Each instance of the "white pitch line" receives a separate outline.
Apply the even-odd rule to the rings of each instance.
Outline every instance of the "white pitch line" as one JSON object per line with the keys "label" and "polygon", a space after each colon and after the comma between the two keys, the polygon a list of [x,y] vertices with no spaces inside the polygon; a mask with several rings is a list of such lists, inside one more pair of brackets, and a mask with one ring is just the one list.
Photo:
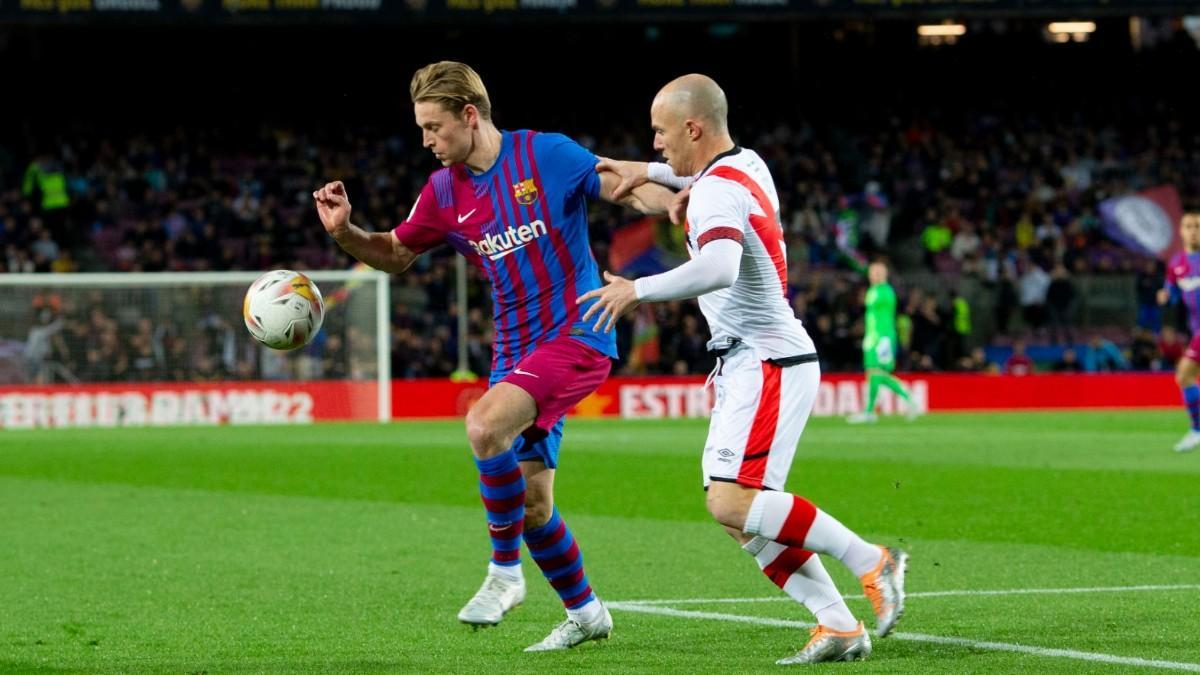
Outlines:
{"label": "white pitch line", "polygon": [[[1056,657],[1118,665],[1196,672],[1200,672],[1200,663],[1192,663],[1145,659],[1074,650],[1037,647],[1017,644],[974,640],[962,638],[946,637],[916,633],[892,633],[889,639],[950,645],[979,649],[1020,653],[1048,657]],[[606,605],[611,609],[682,618],[726,621],[789,628],[809,629],[815,625],[807,622],[728,614],[676,609],[625,602],[610,602]]]}
{"label": "white pitch line", "polygon": [[[905,593],[907,598],[972,596],[1004,596],[1015,595],[1048,594],[1104,593],[1185,590],[1200,590],[1200,584],[1182,584],[1178,585],[1146,585],[1081,588],[1049,588],[982,590],[954,590]],[[625,605],[634,604],[648,606],[662,606],[696,604],[731,604],[773,602],[795,602],[785,594],[779,596],[734,598],[694,598],[667,600],[652,599],[623,601]],[[863,595],[844,595],[845,599],[864,599]]]}

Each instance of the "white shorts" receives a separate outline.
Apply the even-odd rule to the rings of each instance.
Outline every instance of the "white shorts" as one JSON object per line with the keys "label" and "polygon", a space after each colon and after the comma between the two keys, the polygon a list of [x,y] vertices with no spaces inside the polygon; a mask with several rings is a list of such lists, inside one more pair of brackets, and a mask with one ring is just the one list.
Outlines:
{"label": "white shorts", "polygon": [[716,399],[702,461],[705,488],[713,481],[734,482],[748,487],[783,490],[795,453],[796,447],[815,403],[820,381],[820,367],[815,361],[782,368],[758,359],[751,348],[736,348],[724,358],[719,373],[715,378]]}

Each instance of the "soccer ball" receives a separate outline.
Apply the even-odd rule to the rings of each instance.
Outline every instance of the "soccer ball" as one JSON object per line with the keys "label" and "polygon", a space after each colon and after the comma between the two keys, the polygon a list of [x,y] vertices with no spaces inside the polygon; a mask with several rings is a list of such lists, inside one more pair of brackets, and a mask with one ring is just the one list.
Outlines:
{"label": "soccer ball", "polygon": [[292,350],[305,346],[316,334],[322,325],[324,313],[323,299],[316,285],[304,274],[288,270],[275,270],[262,275],[252,283],[245,296],[243,306],[243,314],[246,327],[253,337],[266,346],[278,350]]}

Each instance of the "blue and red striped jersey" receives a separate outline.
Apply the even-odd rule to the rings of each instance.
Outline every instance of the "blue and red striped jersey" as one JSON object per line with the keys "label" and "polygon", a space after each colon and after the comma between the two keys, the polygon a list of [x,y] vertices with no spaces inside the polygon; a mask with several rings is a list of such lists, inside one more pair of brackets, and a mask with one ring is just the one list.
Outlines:
{"label": "blue and red striped jersey", "polygon": [[495,331],[492,380],[496,381],[515,367],[518,361],[542,343],[563,335],[573,336],[614,359],[617,354],[614,334],[595,332],[590,325],[578,320],[588,305],[576,306],[576,297],[602,285],[588,239],[587,199],[598,199],[600,187],[595,155],[563,134],[503,130],[500,155],[489,170],[476,176],[460,163],[437,171],[430,176],[408,218],[392,232],[406,247],[421,253],[445,241],[480,269],[491,282]]}
{"label": "blue and red striped jersey", "polygon": [[1188,311],[1190,329],[1193,335],[1200,334],[1200,252],[1180,252],[1173,257],[1167,267],[1166,274],[1166,287],[1171,291],[1172,295],[1179,295]]}

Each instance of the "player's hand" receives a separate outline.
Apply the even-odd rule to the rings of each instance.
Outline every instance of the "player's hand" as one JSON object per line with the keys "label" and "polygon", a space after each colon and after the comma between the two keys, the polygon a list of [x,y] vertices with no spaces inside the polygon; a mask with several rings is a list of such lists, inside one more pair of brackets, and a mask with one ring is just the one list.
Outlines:
{"label": "player's hand", "polygon": [[1164,305],[1168,304],[1170,297],[1170,292],[1164,288],[1157,291],[1157,301],[1159,305]]}
{"label": "player's hand", "polygon": [[595,168],[598,173],[610,172],[615,174],[620,178],[620,182],[613,190],[611,197],[612,201],[618,201],[632,192],[632,190],[648,182],[647,164],[643,162],[623,161],[614,160],[607,158],[601,158]]}
{"label": "player's hand", "polygon": [[349,229],[352,208],[346,192],[344,184],[340,181],[332,181],[313,193],[314,198],[320,219],[327,232],[335,238]]}
{"label": "player's hand", "polygon": [[682,225],[686,218],[687,208],[689,202],[691,185],[676,194],[672,199],[668,207],[668,216],[672,223],[676,225]]}
{"label": "player's hand", "polygon": [[637,298],[633,281],[606,272],[602,273],[607,285],[584,294],[577,299],[577,306],[593,299],[598,299],[582,316],[582,321],[588,321],[592,316],[596,316],[596,322],[593,329],[598,332],[609,332],[614,326],[617,319],[640,304]]}

